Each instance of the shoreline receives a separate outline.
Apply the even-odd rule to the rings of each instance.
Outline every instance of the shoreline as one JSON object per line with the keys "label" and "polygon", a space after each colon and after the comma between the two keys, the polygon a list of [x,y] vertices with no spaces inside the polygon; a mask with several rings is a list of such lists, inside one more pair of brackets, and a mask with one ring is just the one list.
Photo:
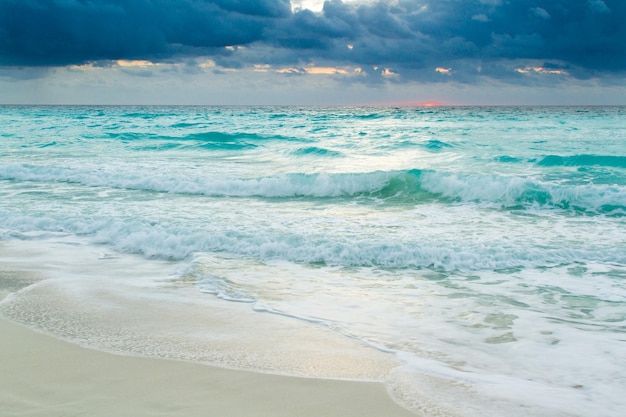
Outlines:
{"label": "shoreline", "polygon": [[328,417],[373,416],[416,416],[392,400],[383,383],[293,377],[227,369],[204,364],[164,359],[139,357],[114,354],[82,347],[36,331],[0,317],[0,332],[3,336],[0,348],[0,396],[4,416],[58,417],[70,415],[108,416],[115,415],[131,415],[135,417],[183,415],[189,417],[210,415],[259,417],[264,416],[323,416]]}
{"label": "shoreline", "polygon": [[[54,285],[69,269],[57,260],[50,264],[50,257],[25,242],[19,248],[3,245],[3,265],[0,269],[0,302],[15,304],[27,300],[16,310],[27,314],[19,318],[0,313],[0,401],[3,417],[65,417],[69,415],[88,415],[92,417],[128,416],[139,417],[181,415],[187,417],[214,415],[240,417],[286,416],[353,417],[409,417],[415,414],[394,401],[384,380],[359,380],[360,375],[371,371],[370,365],[382,371],[393,364],[384,355],[350,341],[335,337],[323,329],[307,326],[279,316],[240,315],[248,306],[236,304],[219,304],[221,308],[208,308],[220,301],[201,296],[201,303],[197,304],[192,292],[183,285],[180,290],[190,297],[160,299],[174,292],[168,285],[167,292],[149,291],[152,297],[125,299],[123,282],[110,278],[104,282],[95,276],[103,270],[82,265],[79,259],[93,260],[89,248],[82,258],[78,256],[79,247],[71,246],[74,255],[70,270],[90,271],[90,285],[84,288],[77,281],[62,279],[59,288]],[[155,343],[163,329],[179,329],[181,333],[171,348],[188,349],[189,334],[202,334],[204,326],[209,326],[216,335],[196,340],[198,358],[212,349],[244,358],[248,355],[266,355],[274,350],[273,344],[258,344],[256,339],[246,342],[227,332],[230,327],[257,328],[267,325],[264,329],[280,339],[301,338],[309,343],[309,348],[272,352],[305,369],[319,367],[320,376],[291,376],[248,369],[238,369],[184,357],[141,355],[143,351],[121,350],[65,339],[62,332],[30,325],[28,317],[44,320],[50,314],[65,327],[80,328],[109,320],[117,328],[123,320],[136,337],[143,331],[147,343]],[[127,267],[126,257],[106,260],[105,276],[110,277]],[[323,347],[334,349],[332,355],[317,350]],[[151,274],[160,272],[163,265],[155,264]],[[46,266],[26,272],[26,267],[34,265]],[[119,289],[112,293],[103,290],[109,287]],[[94,316],[105,321],[91,323]],[[325,377],[336,372],[339,378]],[[65,293],[70,288],[79,293]],[[254,321],[242,321],[242,316]],[[233,339],[225,344],[223,338]]]}

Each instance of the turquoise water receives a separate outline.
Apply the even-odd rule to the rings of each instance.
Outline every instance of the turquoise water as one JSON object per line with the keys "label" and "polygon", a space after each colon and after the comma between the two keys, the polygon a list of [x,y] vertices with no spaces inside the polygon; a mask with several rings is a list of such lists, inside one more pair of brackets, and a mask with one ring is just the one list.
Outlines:
{"label": "turquoise water", "polygon": [[[448,381],[447,388],[437,385],[440,394],[460,384],[485,401],[469,408],[431,390],[433,401],[460,415],[501,415],[502,409],[489,412],[487,404],[521,404],[545,415],[623,415],[626,360],[626,107],[457,107],[415,108],[369,107],[0,107],[0,238],[6,247],[27,241],[47,250],[58,242],[101,250],[106,256],[139,255],[140,262],[166,261],[176,265],[175,277],[191,283],[207,299],[248,304],[252,314],[270,313],[328,329],[399,358],[403,365],[389,377],[390,390],[405,404],[419,408],[411,393],[427,390],[421,382],[424,375]],[[2,303],[4,315],[17,318],[18,298]],[[520,407],[511,405],[505,415],[518,415]],[[41,320],[29,324],[55,332]]]}

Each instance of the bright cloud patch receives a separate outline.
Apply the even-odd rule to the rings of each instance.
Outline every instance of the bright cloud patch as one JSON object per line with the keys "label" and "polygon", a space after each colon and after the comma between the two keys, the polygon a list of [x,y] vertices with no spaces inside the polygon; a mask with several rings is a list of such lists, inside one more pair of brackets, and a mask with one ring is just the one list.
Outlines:
{"label": "bright cloud patch", "polygon": [[117,59],[116,64],[121,67],[138,67],[140,68],[145,67],[149,67],[157,65],[159,65],[154,63],[147,60],[118,60]]}
{"label": "bright cloud patch", "polygon": [[523,74],[528,74],[532,73],[545,74],[568,75],[568,72],[562,69],[554,68],[548,68],[540,66],[528,66],[523,68],[516,68],[516,72]]}

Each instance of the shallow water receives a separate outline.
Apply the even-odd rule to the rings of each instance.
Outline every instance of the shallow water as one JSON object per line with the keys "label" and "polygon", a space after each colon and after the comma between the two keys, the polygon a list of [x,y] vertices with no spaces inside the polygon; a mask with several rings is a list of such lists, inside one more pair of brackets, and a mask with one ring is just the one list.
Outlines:
{"label": "shallow water", "polygon": [[[377,357],[357,372],[299,370],[296,360],[280,363],[247,356],[245,365],[214,355],[213,363],[303,375],[386,380],[397,399],[430,415],[493,415],[621,415],[624,411],[626,286],[626,107],[295,108],[291,107],[0,107],[0,238],[6,253],[25,253],[21,245],[56,254],[58,269],[32,265],[26,255],[3,258],[5,263],[53,276],[2,302],[2,314],[58,334],[59,324],[69,320],[61,311],[90,308],[112,315],[106,286],[116,287],[116,298],[149,299],[153,318],[160,304],[207,302],[206,308],[236,308],[240,315],[264,322],[281,317],[304,326],[308,343],[331,334],[396,358],[402,365],[389,373],[390,364]],[[75,330],[60,336],[111,350],[133,351],[110,327],[99,340]],[[44,292],[67,305],[39,320],[26,313]],[[117,270],[115,280],[106,279],[106,261],[123,258],[125,269]],[[150,350],[150,332],[134,353],[177,356]],[[244,334],[253,326],[234,321],[232,332]],[[272,347],[292,345],[294,341],[283,338]],[[102,340],[120,340],[116,346],[104,346]],[[90,264],[100,279],[89,280]],[[174,338],[165,324],[157,331]],[[205,336],[215,344],[209,325]],[[93,254],[72,259],[83,250]],[[363,363],[362,357],[344,360]]]}

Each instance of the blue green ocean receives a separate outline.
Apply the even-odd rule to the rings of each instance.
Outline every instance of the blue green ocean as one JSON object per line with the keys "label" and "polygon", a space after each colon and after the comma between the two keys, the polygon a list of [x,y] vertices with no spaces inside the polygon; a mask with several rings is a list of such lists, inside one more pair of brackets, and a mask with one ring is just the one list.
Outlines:
{"label": "blue green ocean", "polygon": [[122,353],[206,362],[221,366],[310,377],[385,381],[393,398],[424,416],[624,416],[626,405],[626,107],[193,107],[1,106],[0,111],[0,286],[12,293],[0,303],[0,315],[84,346]]}

